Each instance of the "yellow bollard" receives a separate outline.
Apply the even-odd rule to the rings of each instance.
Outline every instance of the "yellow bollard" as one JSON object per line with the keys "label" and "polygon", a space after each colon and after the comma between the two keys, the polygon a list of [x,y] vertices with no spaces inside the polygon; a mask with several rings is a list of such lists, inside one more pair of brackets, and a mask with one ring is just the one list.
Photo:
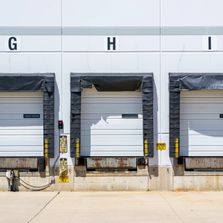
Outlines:
{"label": "yellow bollard", "polygon": [[149,142],[146,138],[144,141],[144,155],[146,158],[149,154]]}
{"label": "yellow bollard", "polygon": [[79,158],[80,156],[80,140],[78,137],[76,140],[75,146],[76,144],[76,158]]}
{"label": "yellow bollard", "polygon": [[45,138],[44,141],[44,152],[45,162],[46,172],[49,172],[49,155],[48,157],[49,151],[49,143],[48,138]]}
{"label": "yellow bollard", "polygon": [[177,137],[175,140],[175,158],[178,158],[179,156],[179,140]]}
{"label": "yellow bollard", "polygon": [[69,177],[68,165],[67,160],[66,158],[62,158],[60,159],[59,174],[59,183],[69,183],[70,180]]}
{"label": "yellow bollard", "polygon": [[60,138],[60,153],[66,153],[67,151],[67,136],[65,135],[61,135]]}

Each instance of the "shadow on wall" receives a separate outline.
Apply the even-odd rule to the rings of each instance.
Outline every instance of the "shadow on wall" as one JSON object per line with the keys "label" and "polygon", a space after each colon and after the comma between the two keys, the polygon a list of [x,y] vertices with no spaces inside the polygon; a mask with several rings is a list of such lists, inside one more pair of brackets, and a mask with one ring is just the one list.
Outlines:
{"label": "shadow on wall", "polygon": [[143,156],[143,137],[142,139],[143,131],[142,129],[143,125],[142,114],[138,114],[138,118],[133,119],[131,118],[122,118],[122,114],[116,114],[99,114],[95,115],[94,120],[84,120],[82,123],[82,128],[84,128],[84,132],[82,129],[82,144],[83,150],[85,156],[99,156],[97,155],[106,156]]}
{"label": "shadow on wall", "polygon": [[156,149],[156,145],[158,141],[158,102],[157,89],[154,79],[153,82],[153,116],[153,121],[154,139],[154,147],[153,145],[154,152],[154,156],[153,158],[149,158],[149,166],[153,165],[155,167],[149,174],[156,177],[159,175],[158,171],[159,157],[158,151]]}
{"label": "shadow on wall", "polygon": [[60,154],[59,151],[59,145],[60,133],[64,133],[59,131],[61,130],[58,129],[59,112],[60,106],[60,98],[59,89],[57,83],[57,81],[55,81],[54,100],[55,100],[54,109],[54,135],[55,133],[54,140],[54,157],[55,158],[51,159],[51,167],[52,165],[54,170],[58,162]]}
{"label": "shadow on wall", "polygon": [[[203,146],[223,145],[223,120],[217,120],[219,119],[214,120],[210,120],[206,119],[207,120],[196,119],[198,120],[188,120],[183,124],[182,124],[184,128],[181,130],[181,134],[180,139],[181,137],[180,143],[181,141],[181,147],[184,151],[184,156],[188,156],[189,154],[189,147],[192,146],[204,145]],[[216,138],[220,138],[219,140]]]}
{"label": "shadow on wall", "polygon": [[[96,89],[89,89],[84,92],[89,91],[87,95],[85,94],[82,105],[81,112],[81,124],[82,156],[143,156],[143,129],[142,108],[141,103],[138,99],[138,95],[133,95],[134,92],[124,92],[122,96],[117,98],[117,93],[111,92],[107,92],[106,94],[100,95],[101,93],[96,91]],[[133,117],[121,116],[124,114],[136,115]],[[98,95],[96,98],[90,96],[94,93]]]}

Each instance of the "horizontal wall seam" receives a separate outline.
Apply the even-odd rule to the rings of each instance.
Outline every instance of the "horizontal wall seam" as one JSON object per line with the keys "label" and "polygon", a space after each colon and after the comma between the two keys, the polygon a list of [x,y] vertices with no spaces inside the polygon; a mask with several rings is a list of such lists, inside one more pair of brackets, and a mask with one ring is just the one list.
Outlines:
{"label": "horizontal wall seam", "polygon": [[55,26],[0,26],[0,35],[28,35],[26,36],[32,35],[36,36],[40,35],[49,36],[58,36],[62,35],[67,36],[92,36],[115,35],[137,35],[141,36],[148,35],[191,35],[223,35],[223,26],[167,26],[163,27],[155,26],[107,26],[109,27],[101,26],[84,26],[80,27],[76,26],[65,27]]}

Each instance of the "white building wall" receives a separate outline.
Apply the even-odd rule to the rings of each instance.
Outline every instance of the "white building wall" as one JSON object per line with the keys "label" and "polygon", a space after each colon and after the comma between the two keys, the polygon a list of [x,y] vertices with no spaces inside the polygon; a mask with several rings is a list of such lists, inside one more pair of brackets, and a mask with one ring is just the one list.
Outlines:
{"label": "white building wall", "polygon": [[[64,32],[62,45],[63,49],[63,64],[62,62],[63,71],[64,89],[69,89],[70,85],[70,72],[85,73],[104,73],[126,73],[153,72],[156,86],[159,82],[159,74],[160,67],[159,63],[160,53],[160,37],[157,35],[147,36],[149,35],[138,35],[138,32],[143,32],[143,27],[149,27],[155,31],[160,22],[159,11],[159,2],[154,0],[142,0],[138,1],[134,0],[128,1],[127,0],[121,1],[116,0],[109,3],[101,0],[93,1],[75,1],[67,0],[63,2],[63,21]],[[107,52],[107,37],[117,37],[117,51]],[[70,91],[63,91],[63,108],[70,110],[70,96]],[[66,134],[70,132],[70,115],[63,115],[66,124],[65,129]],[[124,29],[126,35],[110,35],[110,32],[119,33]],[[157,166],[157,156],[150,161]],[[157,98],[156,93],[154,97],[155,106],[157,109]],[[141,7],[138,7],[139,2]]]}
{"label": "white building wall", "polygon": [[[160,62],[161,68],[161,83],[160,87],[161,91],[160,104],[161,115],[160,120],[161,125],[160,132],[161,141],[162,140],[168,143],[169,139],[169,105],[168,72],[223,72],[223,65],[221,62],[223,54],[222,55],[223,20],[223,16],[220,9],[223,5],[223,1],[219,0],[210,1],[208,0],[204,1],[200,0],[196,1],[190,0],[185,1],[171,0],[169,1],[161,0],[161,26],[163,29],[163,34],[161,37],[161,58]],[[172,165],[168,156],[168,150],[160,153],[160,166]],[[212,50],[208,50],[208,36],[212,36]]]}
{"label": "white building wall", "polygon": [[[180,0],[116,0],[112,1],[94,0],[42,0],[36,1],[32,0],[8,1],[0,0],[0,72],[56,72],[56,91],[55,120],[64,119],[64,133],[70,135],[70,72],[121,72],[126,73],[153,72],[155,84],[154,95],[154,124],[155,144],[157,141],[167,143],[167,151],[155,152],[155,157],[150,160],[151,165],[171,165],[168,148],[169,134],[169,105],[168,72],[222,72],[223,68],[222,58],[223,50],[223,15],[221,11],[223,4],[222,0]],[[106,42],[108,37],[117,37],[117,50],[108,52]],[[18,51],[9,51],[8,38],[12,36],[16,36],[18,44]],[[212,51],[208,50],[208,36],[212,36]],[[58,151],[57,135],[55,151]],[[69,157],[69,151],[64,157]],[[57,122],[55,128],[57,132]]]}

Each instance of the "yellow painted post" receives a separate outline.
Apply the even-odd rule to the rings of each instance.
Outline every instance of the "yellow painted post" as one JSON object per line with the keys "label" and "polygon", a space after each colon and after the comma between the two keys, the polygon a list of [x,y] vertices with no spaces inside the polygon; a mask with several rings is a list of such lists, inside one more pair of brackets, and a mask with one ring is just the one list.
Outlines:
{"label": "yellow painted post", "polygon": [[179,156],[179,140],[177,137],[175,140],[175,158],[178,158]]}
{"label": "yellow painted post", "polygon": [[76,144],[75,142],[76,146],[76,158],[79,158],[80,156],[80,140],[78,137],[76,140]]}
{"label": "yellow painted post", "polygon": [[49,172],[49,155],[48,157],[49,151],[49,143],[48,138],[45,138],[44,141],[44,150],[45,162],[46,172]]}
{"label": "yellow painted post", "polygon": [[146,158],[149,154],[149,143],[148,139],[145,139],[144,142],[144,155]]}
{"label": "yellow painted post", "polygon": [[69,181],[69,176],[68,165],[67,160],[66,158],[62,158],[60,159],[59,174],[59,183],[69,183],[70,179]]}
{"label": "yellow painted post", "polygon": [[61,135],[60,138],[60,153],[66,153],[67,151],[67,136],[65,135]]}

